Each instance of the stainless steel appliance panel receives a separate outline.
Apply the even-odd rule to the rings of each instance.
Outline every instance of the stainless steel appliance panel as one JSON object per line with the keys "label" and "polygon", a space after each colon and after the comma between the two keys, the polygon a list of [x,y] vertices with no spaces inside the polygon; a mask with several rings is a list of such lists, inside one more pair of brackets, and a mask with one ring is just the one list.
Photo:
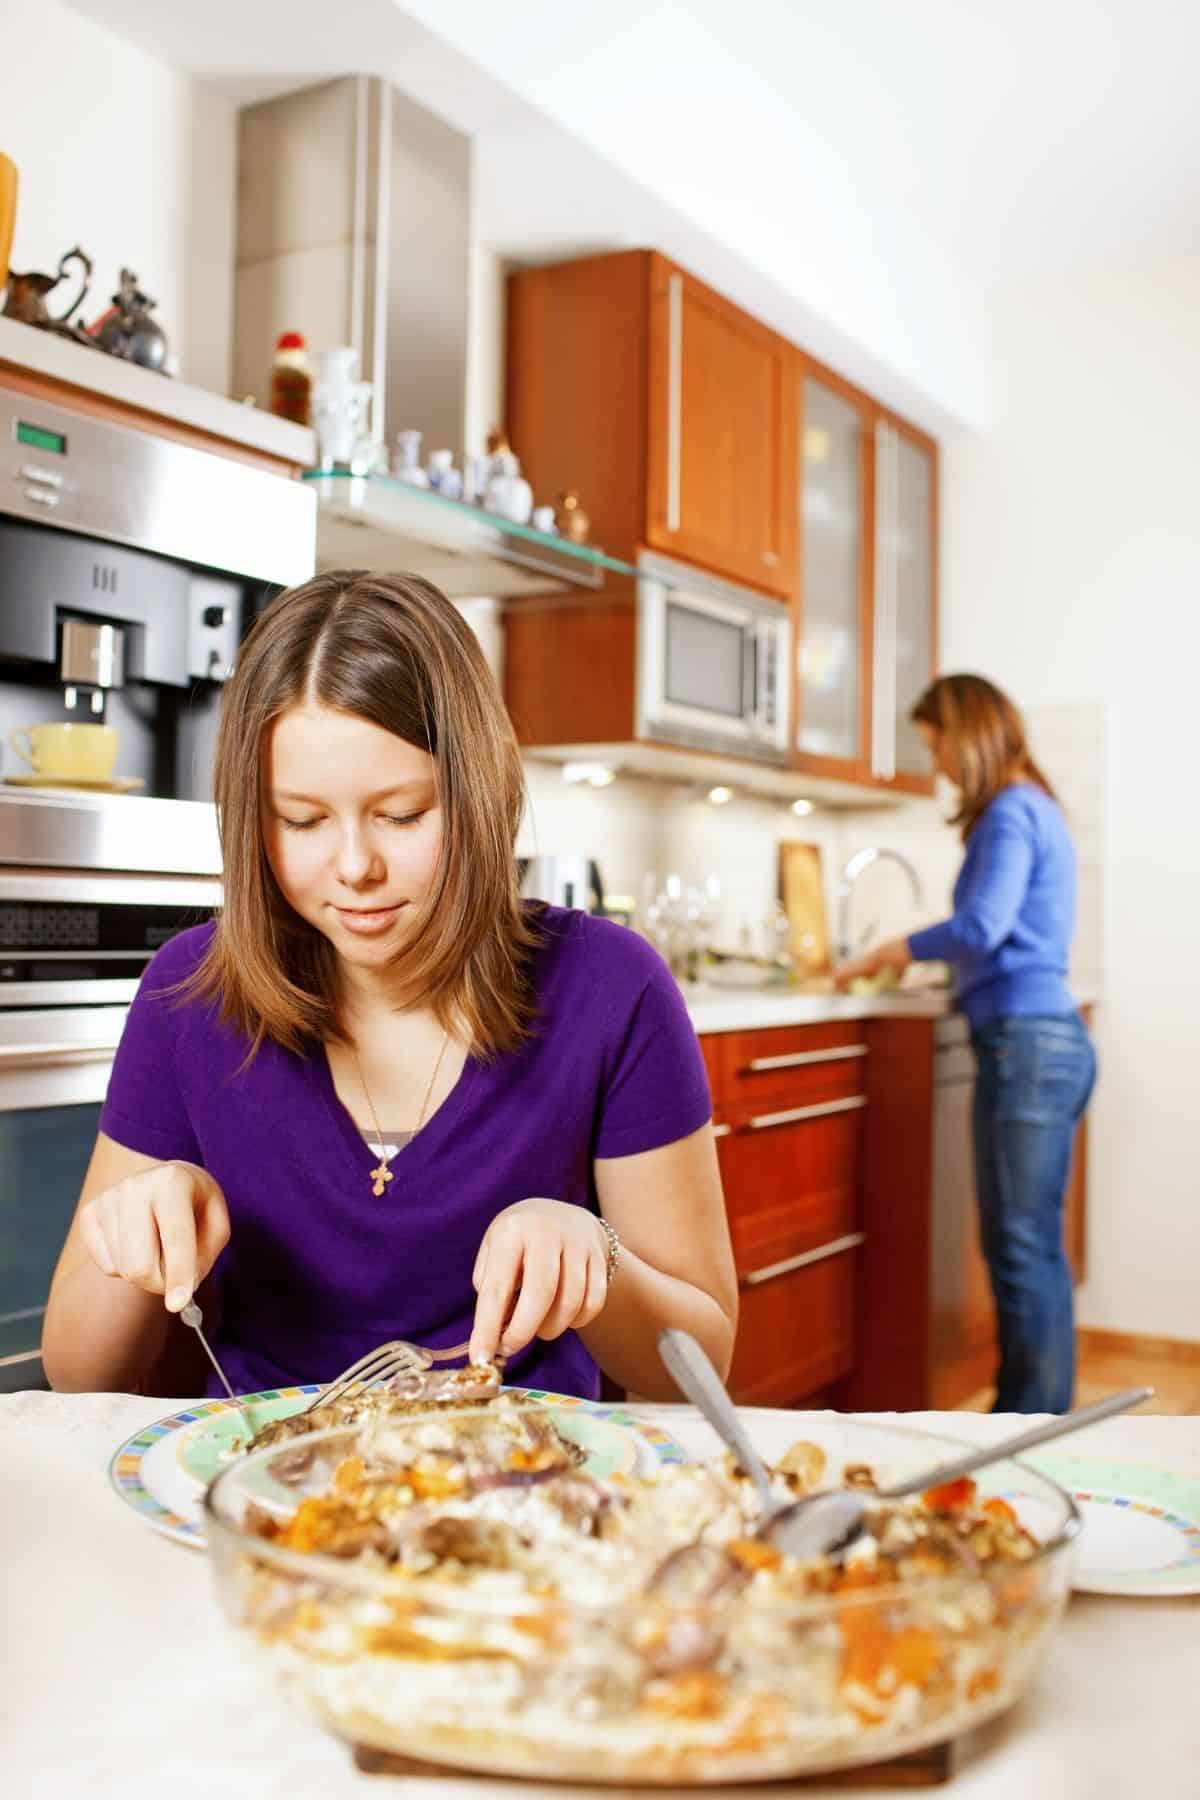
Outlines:
{"label": "stainless steel appliance panel", "polygon": [[316,497],[306,486],[222,455],[206,452],[0,388],[0,512],[284,587],[308,579],[315,567]]}

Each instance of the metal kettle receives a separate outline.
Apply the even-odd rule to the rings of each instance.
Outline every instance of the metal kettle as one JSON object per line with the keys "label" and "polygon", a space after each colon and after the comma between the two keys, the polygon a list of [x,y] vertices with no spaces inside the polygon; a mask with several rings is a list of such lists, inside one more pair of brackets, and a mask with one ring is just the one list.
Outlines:
{"label": "metal kettle", "polygon": [[[76,245],[62,256],[56,273],[52,275],[34,271],[22,273],[9,270],[4,316],[45,329],[55,330],[72,337],[82,336],[80,328],[69,324],[70,316],[77,311],[88,291],[93,264],[86,253]],[[83,272],[79,291],[65,311],[56,316],[51,316],[45,298],[66,277],[68,265],[73,262],[81,263]]]}

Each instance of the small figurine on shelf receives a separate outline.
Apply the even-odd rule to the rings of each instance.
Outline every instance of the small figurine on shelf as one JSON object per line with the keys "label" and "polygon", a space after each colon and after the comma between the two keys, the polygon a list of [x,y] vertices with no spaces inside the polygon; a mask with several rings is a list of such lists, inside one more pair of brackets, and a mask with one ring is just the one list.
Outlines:
{"label": "small figurine on shelf", "polygon": [[556,521],[560,534],[570,541],[579,544],[587,543],[590,530],[590,520],[580,503],[578,495],[573,491],[568,491],[559,497]]}
{"label": "small figurine on shelf", "polygon": [[453,465],[453,452],[449,449],[439,449],[429,453],[427,471],[431,488],[444,497],[451,499],[461,499],[463,491],[463,476]]}
{"label": "small figurine on shelf", "polygon": [[162,327],[149,315],[157,303],[139,288],[136,274],[128,268],[121,268],[118,292],[112,296],[112,306],[89,328],[99,347],[113,355],[151,370],[167,373],[167,339]]}
{"label": "small figurine on shelf", "polygon": [[537,529],[548,535],[557,535],[557,525],[553,506],[543,505],[534,509],[531,518],[532,525]]}
{"label": "small figurine on shelf", "polygon": [[269,409],[273,414],[304,426],[310,423],[312,392],[312,378],[305,339],[299,331],[284,331],[278,338],[271,372],[270,401]]}
{"label": "small figurine on shelf", "polygon": [[397,434],[395,451],[392,464],[392,472],[395,478],[415,487],[428,488],[431,484],[429,474],[422,468],[420,459],[422,432],[416,429],[407,429]]}
{"label": "small figurine on shelf", "polygon": [[487,442],[490,461],[490,471],[482,502],[487,510],[521,525],[528,524],[533,508],[532,486],[521,475],[519,462],[501,431],[495,429],[489,434]]}

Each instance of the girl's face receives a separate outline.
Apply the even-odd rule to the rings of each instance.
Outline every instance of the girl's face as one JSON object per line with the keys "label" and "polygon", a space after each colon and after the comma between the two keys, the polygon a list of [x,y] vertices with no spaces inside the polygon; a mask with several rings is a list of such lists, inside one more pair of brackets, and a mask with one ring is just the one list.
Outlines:
{"label": "girl's face", "polygon": [[953,743],[946,733],[923,721],[917,721],[917,729],[930,755],[934,772],[945,777],[951,782],[957,784],[961,778],[957,759],[954,754]]}
{"label": "girl's face", "polygon": [[281,891],[296,913],[330,940],[343,963],[366,973],[386,967],[404,943],[413,915],[432,883],[439,862],[443,829],[433,759],[426,751],[359,717],[314,703],[298,706],[274,721],[265,736],[260,806],[267,857]]}

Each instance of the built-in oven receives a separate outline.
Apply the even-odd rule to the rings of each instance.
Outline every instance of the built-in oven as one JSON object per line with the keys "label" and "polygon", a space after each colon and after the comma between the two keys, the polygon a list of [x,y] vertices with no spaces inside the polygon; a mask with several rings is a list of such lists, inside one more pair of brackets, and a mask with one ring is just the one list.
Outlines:
{"label": "built-in oven", "polygon": [[45,1385],[39,1345],[50,1280],[78,1198],[127,1010],[147,961],[170,937],[210,917],[220,902],[219,851],[213,807],[199,802],[30,791],[0,794],[0,1392]]}
{"label": "built-in oven", "polygon": [[787,764],[789,745],[790,620],[787,606],[655,554],[643,553],[638,558],[638,737]]}

